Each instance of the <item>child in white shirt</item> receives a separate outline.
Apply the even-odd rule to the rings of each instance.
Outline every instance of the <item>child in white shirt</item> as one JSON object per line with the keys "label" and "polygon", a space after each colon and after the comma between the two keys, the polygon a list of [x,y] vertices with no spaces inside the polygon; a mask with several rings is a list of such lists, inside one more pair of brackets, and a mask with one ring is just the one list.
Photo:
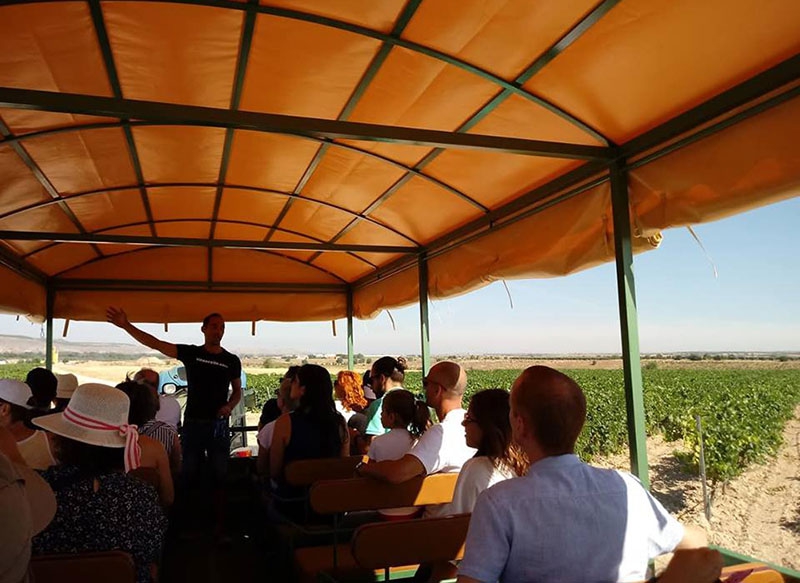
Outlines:
{"label": "child in white shirt", "polygon": [[[388,433],[373,437],[368,453],[370,461],[396,460],[402,458],[411,448],[422,433],[426,430],[430,423],[430,417],[428,408],[424,401],[417,400],[412,393],[404,389],[396,389],[386,393],[382,401],[381,420],[382,426],[389,429]],[[381,516],[388,520],[406,519],[414,517],[421,513],[422,508],[410,507],[379,510]]]}

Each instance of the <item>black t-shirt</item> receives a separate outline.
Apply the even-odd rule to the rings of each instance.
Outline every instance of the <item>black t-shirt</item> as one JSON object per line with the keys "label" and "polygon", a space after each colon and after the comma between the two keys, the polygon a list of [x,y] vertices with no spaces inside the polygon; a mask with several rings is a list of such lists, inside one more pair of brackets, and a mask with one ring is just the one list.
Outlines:
{"label": "black t-shirt", "polygon": [[230,383],[241,376],[241,365],[239,357],[224,350],[217,354],[206,351],[203,346],[177,344],[177,358],[185,364],[188,385],[185,415],[186,419],[195,419],[212,420],[216,418],[218,409],[227,402]]}

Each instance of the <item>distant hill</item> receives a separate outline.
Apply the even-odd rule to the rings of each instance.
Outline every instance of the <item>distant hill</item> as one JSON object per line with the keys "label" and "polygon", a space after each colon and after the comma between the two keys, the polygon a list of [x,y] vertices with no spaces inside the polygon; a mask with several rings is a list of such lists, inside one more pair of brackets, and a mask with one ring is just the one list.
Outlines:
{"label": "distant hill", "polygon": [[[156,354],[155,352],[144,349],[138,345],[122,343],[92,342],[72,342],[64,340],[55,340],[54,345],[60,354],[76,354],[89,355],[118,354],[132,357]],[[45,342],[43,338],[40,339],[15,335],[0,335],[0,354],[11,355],[43,355],[45,347]]]}

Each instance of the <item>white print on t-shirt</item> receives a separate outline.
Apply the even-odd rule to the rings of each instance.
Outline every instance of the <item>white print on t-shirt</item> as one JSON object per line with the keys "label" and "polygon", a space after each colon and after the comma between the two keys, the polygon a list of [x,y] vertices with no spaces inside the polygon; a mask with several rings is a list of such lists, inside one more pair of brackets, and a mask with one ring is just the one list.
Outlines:
{"label": "white print on t-shirt", "polygon": [[211,360],[204,359],[199,357],[195,357],[197,362],[201,362],[206,364],[210,364],[220,366],[225,368],[229,368],[228,365],[224,363]]}

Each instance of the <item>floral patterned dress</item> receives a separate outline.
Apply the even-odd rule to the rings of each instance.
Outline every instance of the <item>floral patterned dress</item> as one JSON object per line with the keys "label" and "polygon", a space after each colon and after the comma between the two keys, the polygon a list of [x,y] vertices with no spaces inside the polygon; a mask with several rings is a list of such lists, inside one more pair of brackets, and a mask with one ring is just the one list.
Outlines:
{"label": "floral patterned dress", "polygon": [[167,525],[167,520],[159,503],[156,490],[144,482],[122,473],[113,473],[97,476],[99,487],[95,492],[93,478],[83,475],[76,466],[53,466],[41,474],[55,492],[57,503],[56,515],[48,527],[32,539],[32,554],[70,553],[121,550],[131,554],[136,566],[138,583],[148,583],[150,579],[149,564],[158,561]]}

